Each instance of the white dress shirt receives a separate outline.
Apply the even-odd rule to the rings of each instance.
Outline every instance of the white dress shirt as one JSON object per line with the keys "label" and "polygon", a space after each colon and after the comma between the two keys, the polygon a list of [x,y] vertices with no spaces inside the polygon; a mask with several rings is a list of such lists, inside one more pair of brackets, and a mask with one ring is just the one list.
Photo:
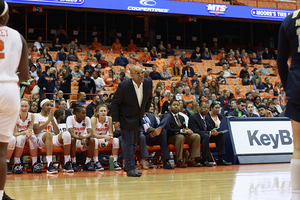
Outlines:
{"label": "white dress shirt", "polygon": [[133,80],[132,80],[135,90],[137,96],[138,104],[139,102],[139,107],[141,107],[143,99],[143,82],[141,83],[139,87],[138,86]]}

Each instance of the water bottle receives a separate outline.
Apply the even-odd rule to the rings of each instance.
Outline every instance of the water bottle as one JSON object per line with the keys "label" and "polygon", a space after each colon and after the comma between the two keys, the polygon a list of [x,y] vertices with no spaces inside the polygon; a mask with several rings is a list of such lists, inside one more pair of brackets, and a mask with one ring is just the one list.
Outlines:
{"label": "water bottle", "polygon": [[109,170],[114,170],[114,158],[111,154],[111,156],[109,156]]}

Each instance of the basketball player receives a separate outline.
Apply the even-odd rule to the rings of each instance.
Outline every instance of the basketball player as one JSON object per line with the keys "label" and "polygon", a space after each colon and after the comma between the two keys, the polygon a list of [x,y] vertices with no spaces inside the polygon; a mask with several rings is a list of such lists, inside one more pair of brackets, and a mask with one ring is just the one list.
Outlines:
{"label": "basketball player", "polygon": [[37,136],[38,140],[38,144],[40,148],[46,148],[47,169],[47,173],[52,173],[50,174],[58,173],[54,167],[52,161],[52,150],[53,146],[58,147],[62,147],[63,145],[64,151],[64,159],[65,157],[64,171],[72,173],[74,171],[71,166],[70,157],[71,140],[71,136],[69,132],[59,133],[59,129],[57,125],[56,119],[54,117],[54,109],[51,108],[51,103],[49,99],[44,99],[40,104],[41,109],[41,113],[35,114],[34,131]]}
{"label": "basketball player", "polygon": [[[16,145],[14,157],[14,162],[13,173],[16,174],[22,174],[22,168],[20,164],[20,158],[22,155],[24,147],[25,146],[30,148],[30,153],[32,161],[32,172],[35,173],[40,173],[42,172],[37,162],[38,148],[37,139],[33,131],[33,126],[35,118],[34,114],[28,112],[29,108],[29,101],[25,98],[24,97],[21,101],[21,108],[18,121],[16,127],[15,125],[14,136],[16,141]],[[9,147],[8,148],[8,152],[10,152]]]}
{"label": "basketball player", "polygon": [[106,146],[112,146],[112,154],[114,158],[114,169],[117,170],[121,170],[121,168],[118,163],[117,161],[118,155],[118,151],[120,147],[119,143],[119,139],[113,137],[113,129],[112,118],[106,115],[108,111],[106,105],[103,104],[98,106],[97,107],[91,120],[93,137],[95,138],[95,142],[94,161],[96,166],[98,170],[103,170],[103,168],[98,160],[98,147],[103,148]]}
{"label": "basketball player", "polygon": [[[95,169],[91,166],[90,162],[94,151],[95,142],[94,138],[91,137],[91,123],[90,118],[86,116],[86,111],[85,107],[79,105],[75,107],[74,111],[75,115],[72,115],[67,118],[66,123],[66,127],[72,138],[71,143],[71,151],[72,167],[75,173],[76,172],[78,171],[78,167],[76,163],[76,149],[80,147],[83,151],[87,146],[88,148],[87,156],[85,164],[82,168],[86,171],[95,171]],[[88,135],[84,135],[86,129]]]}
{"label": "basketball player", "polygon": [[[28,61],[27,44],[23,37],[16,31],[6,26],[9,19],[9,12],[8,5],[4,0],[0,0],[0,32],[2,33],[0,36],[0,106],[0,154],[0,199],[11,199],[6,195],[4,193],[4,187],[6,179],[7,170],[6,159],[6,155],[8,143],[12,135],[19,115],[20,105],[20,95],[17,83],[27,81],[29,73],[28,66]],[[20,71],[18,75],[16,75],[16,70]]]}
{"label": "basketball player", "polygon": [[[279,33],[278,54],[277,64],[281,80],[286,93],[287,99],[288,100],[285,115],[291,119],[293,134],[294,150],[291,162],[291,178],[292,196],[292,200],[300,199],[300,135],[300,10],[297,10],[292,14],[286,17],[281,25]],[[291,49],[293,54],[291,56],[292,60],[290,70],[287,62],[289,55]]]}

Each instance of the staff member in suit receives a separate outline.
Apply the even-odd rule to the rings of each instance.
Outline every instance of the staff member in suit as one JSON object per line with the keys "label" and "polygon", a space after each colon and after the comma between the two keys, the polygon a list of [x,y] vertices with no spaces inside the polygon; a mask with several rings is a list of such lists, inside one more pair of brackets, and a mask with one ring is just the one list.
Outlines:
{"label": "staff member in suit", "polygon": [[154,109],[154,105],[152,102],[148,113],[144,115],[143,120],[143,129],[142,133],[145,135],[146,139],[146,144],[149,146],[160,145],[161,150],[163,159],[164,161],[163,168],[166,169],[174,169],[174,168],[170,163],[169,161],[170,157],[170,152],[168,148],[167,137],[167,133],[165,129],[165,127],[168,123],[168,118],[166,117],[160,121],[155,115],[149,113],[152,113],[153,113]]}
{"label": "staff member in suit", "polygon": [[114,126],[117,131],[121,129],[121,133],[123,145],[123,152],[125,160],[125,164],[127,172],[127,176],[132,177],[139,177],[143,174],[135,170],[134,154],[140,133],[140,131],[142,124],[142,119],[145,112],[148,112],[152,99],[152,83],[151,79],[147,78],[144,79],[144,71],[138,66],[134,66],[130,69],[131,77],[133,78],[122,82],[119,84],[111,103],[111,111],[112,119]]}
{"label": "staff member in suit", "polygon": [[202,152],[202,158],[203,166],[210,167],[214,166],[207,161],[210,155],[209,142],[215,142],[217,146],[218,152],[218,160],[217,165],[228,165],[232,164],[223,160],[223,156],[225,155],[225,142],[223,134],[219,134],[217,130],[221,122],[222,117],[218,114],[220,109],[220,105],[215,103],[211,103],[211,111],[209,114],[209,109],[210,109],[209,105],[205,102],[201,102],[199,105],[198,112],[190,116],[189,122],[189,126],[193,131],[201,136]]}
{"label": "staff member in suit", "polygon": [[188,161],[188,166],[193,167],[198,167],[202,166],[193,159],[200,156],[200,135],[196,134],[194,134],[192,130],[186,128],[185,123],[184,117],[182,117],[179,113],[180,106],[178,101],[176,99],[172,99],[170,103],[170,111],[161,118],[162,122],[166,117],[170,119],[168,119],[168,124],[166,125],[167,133],[168,143],[175,145],[176,149],[176,156],[177,160],[176,167],[179,168],[185,168],[186,166],[183,161],[183,148],[184,144],[189,144],[191,147],[191,151],[190,158]]}

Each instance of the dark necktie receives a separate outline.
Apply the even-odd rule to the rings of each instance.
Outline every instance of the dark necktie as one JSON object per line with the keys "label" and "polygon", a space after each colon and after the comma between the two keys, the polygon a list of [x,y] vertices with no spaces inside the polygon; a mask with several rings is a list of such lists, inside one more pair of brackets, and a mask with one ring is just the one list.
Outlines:
{"label": "dark necktie", "polygon": [[205,120],[205,118],[201,119],[203,120],[204,130],[206,131],[207,130],[207,126]]}
{"label": "dark necktie", "polygon": [[183,127],[182,126],[182,125],[178,117],[178,115],[175,115],[175,118],[177,122],[179,128]]}

